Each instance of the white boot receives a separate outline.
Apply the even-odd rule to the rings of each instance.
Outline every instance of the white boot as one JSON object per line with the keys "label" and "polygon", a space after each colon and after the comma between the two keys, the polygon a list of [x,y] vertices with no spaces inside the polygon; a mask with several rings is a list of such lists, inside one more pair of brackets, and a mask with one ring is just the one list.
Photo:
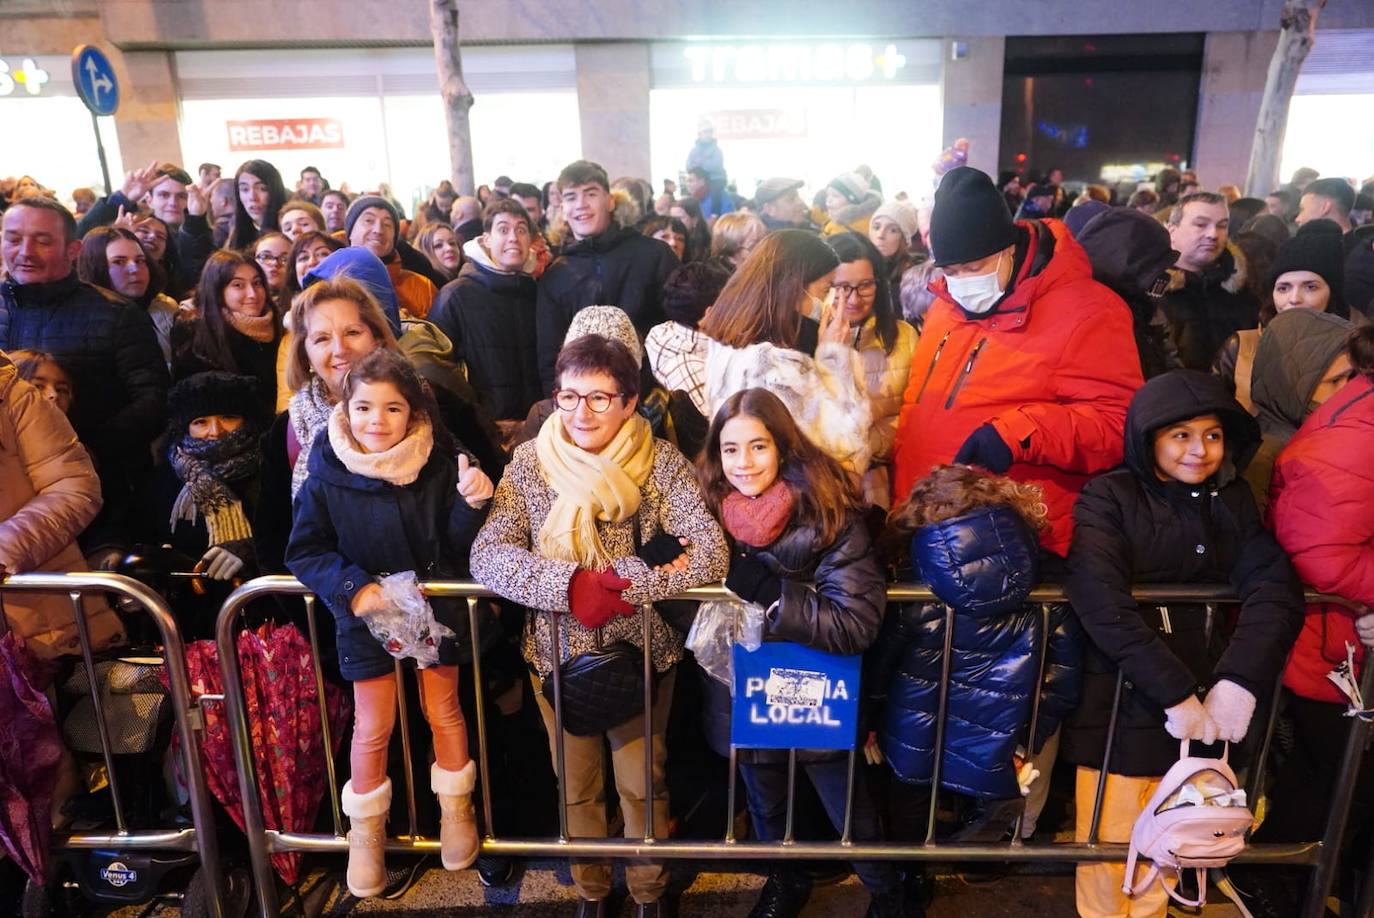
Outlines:
{"label": "white boot", "polygon": [[441,806],[441,850],[443,867],[448,870],[459,870],[469,867],[476,859],[480,846],[472,797],[476,779],[475,762],[470,760],[462,769],[455,771],[447,770],[434,763],[431,768],[431,784]]}
{"label": "white boot", "polygon": [[351,780],[346,783],[341,794],[342,809],[350,818],[350,830],[347,835],[349,851],[346,879],[349,892],[359,899],[381,894],[386,885],[386,874],[384,862],[385,825],[391,802],[392,784],[387,778],[380,786],[364,794],[354,792]]}

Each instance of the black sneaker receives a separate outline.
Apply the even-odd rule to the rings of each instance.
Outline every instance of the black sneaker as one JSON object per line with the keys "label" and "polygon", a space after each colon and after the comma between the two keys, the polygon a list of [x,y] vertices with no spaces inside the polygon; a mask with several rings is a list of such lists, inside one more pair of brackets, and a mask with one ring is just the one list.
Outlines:
{"label": "black sneaker", "polygon": [[474,864],[480,883],[485,887],[499,887],[504,886],[512,880],[515,870],[514,858],[491,855],[479,855]]}

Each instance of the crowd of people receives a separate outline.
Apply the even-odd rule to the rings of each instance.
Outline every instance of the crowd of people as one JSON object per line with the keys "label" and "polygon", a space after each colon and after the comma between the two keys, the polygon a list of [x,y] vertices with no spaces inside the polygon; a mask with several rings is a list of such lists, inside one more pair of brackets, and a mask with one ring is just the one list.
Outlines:
{"label": "crowd of people", "polygon": [[[984,832],[997,803],[1017,802],[1022,836],[1035,834],[1056,765],[1074,768],[1075,836],[1085,841],[1110,734],[1100,840],[1122,843],[1184,741],[1232,744],[1231,763],[1252,761],[1274,702],[1282,718],[1258,840],[1309,840],[1320,835],[1350,717],[1362,705],[1327,675],[1374,647],[1374,617],[1334,603],[1304,604],[1304,588],[1374,605],[1374,479],[1363,451],[1374,444],[1374,187],[1302,171],[1263,200],[1169,169],[1137,188],[1086,184],[1076,196],[1055,169],[1031,183],[970,168],[958,143],[937,162],[933,194],[888,194],[866,166],[833,178],[808,203],[800,179],[769,177],[746,198],[731,186],[708,122],[687,162],[685,196],[577,160],[544,185],[500,179],[467,197],[443,181],[410,217],[385,187],[351,196],[308,167],[291,192],[271,162],[250,159],[233,172],[150,162],[104,199],[82,190],[71,210],[30,177],[0,182],[4,275],[0,285],[0,572],[120,570],[131,553],[200,575],[202,588],[174,604],[186,640],[211,637],[217,608],[234,582],[270,572],[295,574],[333,614],[328,677],[351,685],[355,709],[341,805],[350,818],[347,887],[359,898],[382,893],[396,691],[392,647],[377,624],[398,606],[392,575],[477,580],[495,593],[472,634],[465,606],[434,598],[427,664],[413,668],[428,727],[444,866],[506,883],[510,862],[480,855],[471,662],[480,655],[492,705],[494,832],[518,831],[520,805],[552,778],[531,763],[562,726],[569,835],[641,837],[687,831],[681,789],[719,778],[730,744],[732,686],[699,666],[687,644],[697,607],[671,597],[721,581],[773,640],[863,659],[860,767],[849,813],[844,753],[803,749],[797,763],[820,806],[798,811],[798,833],[820,838],[847,825],[855,842],[921,839],[934,761],[938,683],[950,666],[942,789],[965,803],[945,833]],[[781,840],[789,814],[787,754],[752,748],[737,755],[751,838]],[[77,653],[75,624],[65,599],[6,593],[7,625],[46,659]],[[1122,863],[1077,867],[1078,914],[1164,916],[1164,886],[1128,896]],[[921,916],[931,888],[920,866],[855,862],[875,916]],[[1256,867],[1232,873],[1254,915],[1294,915],[1306,873]],[[799,862],[775,861],[751,917],[796,916],[808,900],[815,872]],[[1130,591],[1135,583],[1230,587],[1239,601],[1216,620],[1200,603],[1139,604]],[[635,859],[624,874],[638,916],[673,914],[666,863]],[[1374,775],[1366,763],[1354,795],[1343,883],[1367,860]],[[607,916],[614,877],[607,861],[573,861],[579,916]],[[598,665],[642,673],[646,654],[653,672],[653,733],[642,732],[644,692],[617,693],[585,670]],[[97,651],[122,645],[133,623],[91,597],[83,607]],[[956,613],[948,636],[944,604],[886,602],[887,583],[920,580]],[[535,710],[536,747],[503,747],[501,721]],[[1028,593],[1038,583],[1062,584],[1068,598],[1043,622]],[[554,719],[553,671],[563,685],[563,723]],[[288,603],[262,613],[292,620]]]}

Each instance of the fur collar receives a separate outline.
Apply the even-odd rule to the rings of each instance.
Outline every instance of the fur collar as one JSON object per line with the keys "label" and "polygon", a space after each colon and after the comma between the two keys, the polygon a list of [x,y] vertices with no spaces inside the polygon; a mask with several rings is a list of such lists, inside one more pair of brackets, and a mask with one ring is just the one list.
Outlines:
{"label": "fur collar", "polygon": [[[1203,283],[1219,283],[1223,290],[1232,294],[1242,292],[1245,288],[1248,276],[1248,264],[1242,250],[1229,238],[1223,253],[1200,277]],[[1184,288],[1187,284],[1190,272],[1172,266],[1168,270],[1170,281],[1165,293],[1172,293]]]}

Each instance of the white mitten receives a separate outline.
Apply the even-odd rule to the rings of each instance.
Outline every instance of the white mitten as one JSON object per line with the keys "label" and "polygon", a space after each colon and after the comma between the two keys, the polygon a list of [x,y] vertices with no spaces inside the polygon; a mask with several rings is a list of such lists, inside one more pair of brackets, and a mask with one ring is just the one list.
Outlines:
{"label": "white mitten", "polygon": [[1368,648],[1374,649],[1374,613],[1369,613],[1356,619],[1356,626],[1358,635],[1361,642]]}
{"label": "white mitten", "polygon": [[219,545],[209,547],[201,559],[205,576],[215,580],[227,581],[233,578],[244,566],[244,561],[224,547]]}
{"label": "white mitten", "polygon": [[1216,741],[1219,728],[1197,696],[1189,696],[1185,701],[1166,709],[1166,730],[1171,736],[1181,740],[1198,740],[1210,745]]}
{"label": "white mitten", "polygon": [[1206,696],[1205,709],[1216,725],[1218,738],[1230,742],[1239,742],[1245,737],[1256,706],[1256,698],[1250,691],[1232,681],[1223,679],[1217,682]]}

